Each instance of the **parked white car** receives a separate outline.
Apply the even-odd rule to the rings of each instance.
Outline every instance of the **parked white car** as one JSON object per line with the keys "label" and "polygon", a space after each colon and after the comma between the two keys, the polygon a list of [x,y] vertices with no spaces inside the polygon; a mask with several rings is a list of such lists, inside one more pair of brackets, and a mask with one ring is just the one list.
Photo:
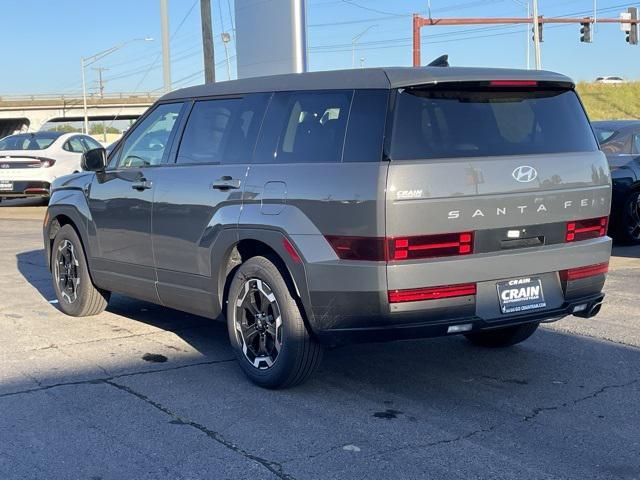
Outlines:
{"label": "parked white car", "polygon": [[90,136],[76,133],[45,132],[24,133],[8,136],[0,140],[0,202],[3,198],[12,197],[48,197],[51,182],[58,177],[80,171],[82,154],[88,150],[102,147],[99,143]]}
{"label": "parked white car", "polygon": [[598,77],[595,79],[595,83],[610,84],[622,84],[627,83],[626,80],[621,77],[617,76],[606,76],[602,77]]}

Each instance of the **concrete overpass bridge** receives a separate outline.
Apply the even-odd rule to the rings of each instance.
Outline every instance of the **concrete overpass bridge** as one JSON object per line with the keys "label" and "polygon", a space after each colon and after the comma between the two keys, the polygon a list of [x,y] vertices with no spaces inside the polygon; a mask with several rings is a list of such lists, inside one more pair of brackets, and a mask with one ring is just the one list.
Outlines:
{"label": "concrete overpass bridge", "polygon": [[[83,120],[83,101],[81,95],[28,95],[0,96],[0,138],[19,131],[37,131],[48,122],[54,122],[69,123]],[[108,121],[116,119],[124,120],[138,118],[157,98],[156,94],[146,93],[131,94],[127,93],[116,94],[91,95],[87,97],[89,121]]]}

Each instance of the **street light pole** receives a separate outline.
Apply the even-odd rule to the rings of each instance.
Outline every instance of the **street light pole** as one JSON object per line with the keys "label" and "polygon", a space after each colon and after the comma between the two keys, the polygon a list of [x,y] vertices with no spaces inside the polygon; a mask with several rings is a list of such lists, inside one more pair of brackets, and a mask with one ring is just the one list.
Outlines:
{"label": "street light pole", "polygon": [[162,45],[163,73],[163,84],[165,93],[171,92],[171,75],[170,52],[169,22],[168,15],[168,0],[160,0],[161,29]]}
{"label": "street light pole", "polygon": [[138,38],[127,41],[88,57],[81,57],[81,72],[82,84],[83,106],[83,115],[84,119],[83,124],[83,133],[87,134],[89,133],[86,86],[85,73],[86,67],[98,61],[131,43],[139,41],[153,41],[153,38],[149,37]]}
{"label": "street light pole", "polygon": [[81,57],[81,69],[82,79],[83,101],[83,133],[88,135],[88,117],[87,104],[86,92],[85,69],[85,61],[84,57]]}
{"label": "street light pole", "polygon": [[355,50],[357,41],[371,29],[378,26],[376,23],[375,25],[371,25],[364,30],[359,34],[352,38],[352,68],[355,69],[356,67]]}

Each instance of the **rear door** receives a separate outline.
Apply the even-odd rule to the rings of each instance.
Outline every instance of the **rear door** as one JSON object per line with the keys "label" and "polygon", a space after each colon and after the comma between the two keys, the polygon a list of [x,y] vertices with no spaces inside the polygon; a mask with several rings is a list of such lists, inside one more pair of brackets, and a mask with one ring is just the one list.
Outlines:
{"label": "rear door", "polygon": [[101,286],[145,299],[157,301],[151,234],[151,214],[156,170],[161,168],[167,157],[184,104],[180,103],[160,104],[145,117],[138,122],[120,145],[117,152],[112,156],[106,171],[96,173],[88,192],[88,202],[93,224],[90,233],[95,239],[95,248],[90,249],[95,258],[92,265],[92,272]]}
{"label": "rear door", "polygon": [[153,217],[153,236],[159,295],[164,304],[185,310],[209,315],[215,312],[217,285],[217,277],[212,270],[212,249],[219,236],[225,234],[235,235],[242,202],[242,191],[258,133],[271,94],[256,93],[239,97],[198,100],[194,103],[176,151],[175,162],[156,172]]}
{"label": "rear door", "polygon": [[610,177],[605,157],[599,150],[586,116],[574,91],[554,86],[539,85],[534,87],[502,82],[501,86],[441,86],[429,88],[408,88],[396,92],[392,139],[389,146],[390,163],[387,186],[386,217],[386,236],[392,238],[389,248],[388,285],[390,290],[455,284],[473,280],[497,279],[511,274],[504,256],[479,269],[479,263],[460,263],[468,256],[507,255],[521,248],[544,248],[565,242],[567,221],[607,217],[610,206]]}

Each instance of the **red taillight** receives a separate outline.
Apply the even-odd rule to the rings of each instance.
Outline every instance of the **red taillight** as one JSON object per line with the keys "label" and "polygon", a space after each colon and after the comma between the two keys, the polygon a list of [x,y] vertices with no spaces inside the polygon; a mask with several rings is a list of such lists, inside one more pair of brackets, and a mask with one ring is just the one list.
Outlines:
{"label": "red taillight", "polygon": [[456,297],[474,295],[476,294],[476,284],[463,284],[435,287],[401,290],[388,291],[388,298],[390,303],[398,303],[449,298]]}
{"label": "red taillight", "polygon": [[340,259],[350,260],[391,261],[421,259],[450,256],[473,254],[473,232],[460,233],[430,235],[390,238],[338,236],[325,236],[328,241]]}
{"label": "red taillight", "polygon": [[608,222],[608,217],[599,217],[597,218],[568,222],[566,226],[566,236],[565,238],[566,242],[570,242],[583,240],[601,237],[606,235]]}
{"label": "red taillight", "polygon": [[608,272],[608,263],[603,263],[582,267],[566,270],[560,272],[561,279],[565,281],[570,281],[577,280],[598,275],[605,274]]}
{"label": "red taillight", "polygon": [[329,242],[339,258],[346,260],[358,260],[381,261],[385,261],[384,243],[384,239],[375,237],[332,236],[326,236],[327,241]]}
{"label": "red taillight", "polygon": [[387,260],[404,260],[419,259],[470,254],[473,252],[473,232],[464,232],[462,233],[446,234],[393,238],[387,239]]}
{"label": "red taillight", "polygon": [[535,87],[539,84],[537,81],[525,80],[492,80],[489,84],[493,87]]}

